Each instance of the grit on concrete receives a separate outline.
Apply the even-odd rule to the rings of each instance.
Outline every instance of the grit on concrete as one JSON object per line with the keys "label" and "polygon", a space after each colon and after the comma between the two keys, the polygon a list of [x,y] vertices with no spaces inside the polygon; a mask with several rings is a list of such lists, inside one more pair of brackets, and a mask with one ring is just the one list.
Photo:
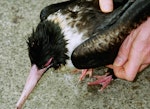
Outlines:
{"label": "grit on concrete", "polygon": [[[150,67],[140,74],[137,78],[135,82],[129,82],[122,80],[118,79],[114,81],[111,85],[104,90],[104,92],[99,92],[97,87],[88,87],[87,82],[93,80],[88,78],[87,78],[81,83],[77,85],[79,74],[73,74],[66,70],[62,71],[64,72],[58,71],[56,72],[52,70],[47,71],[39,82],[37,86],[27,100],[23,108],[26,109],[150,109]],[[27,37],[31,34],[33,27],[35,28],[39,21],[39,15],[42,8],[52,3],[55,3],[63,0],[1,0],[0,3],[0,109],[14,109],[16,103],[19,98],[25,83],[30,67],[30,61],[28,57],[28,54],[26,41]]]}

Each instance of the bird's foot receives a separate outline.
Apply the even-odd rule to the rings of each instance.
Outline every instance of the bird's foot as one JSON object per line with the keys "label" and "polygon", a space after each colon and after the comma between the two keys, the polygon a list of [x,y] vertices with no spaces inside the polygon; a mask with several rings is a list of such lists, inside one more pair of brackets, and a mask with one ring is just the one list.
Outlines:
{"label": "bird's foot", "polygon": [[109,75],[109,73],[104,74],[106,75],[100,76],[93,76],[98,80],[91,82],[89,82],[88,85],[102,85],[101,89],[99,90],[102,91],[109,85],[112,80],[113,80],[112,75]]}

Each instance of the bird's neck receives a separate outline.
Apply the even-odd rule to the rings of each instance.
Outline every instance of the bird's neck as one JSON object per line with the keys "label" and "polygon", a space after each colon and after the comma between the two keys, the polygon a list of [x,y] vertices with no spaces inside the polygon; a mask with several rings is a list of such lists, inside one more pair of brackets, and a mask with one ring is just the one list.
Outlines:
{"label": "bird's neck", "polygon": [[62,34],[64,35],[64,40],[68,42],[65,43],[67,43],[66,47],[68,50],[69,51],[65,54],[69,57],[69,59],[65,61],[67,61],[67,65],[71,67],[73,67],[73,65],[70,58],[71,56],[72,53],[74,49],[84,41],[88,38],[85,38],[83,37],[85,33],[85,32],[82,31],[81,33],[80,31],[75,25],[77,24],[71,24],[72,22],[71,18],[70,20],[65,20],[67,19],[67,15],[63,14],[59,12],[54,13],[56,14],[49,15],[49,18],[48,16],[47,20],[52,21],[60,26]]}

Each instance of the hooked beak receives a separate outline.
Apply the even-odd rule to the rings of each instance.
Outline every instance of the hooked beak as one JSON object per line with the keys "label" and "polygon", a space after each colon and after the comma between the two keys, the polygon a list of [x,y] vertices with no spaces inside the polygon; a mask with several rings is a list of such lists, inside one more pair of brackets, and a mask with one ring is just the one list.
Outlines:
{"label": "hooked beak", "polygon": [[37,83],[45,72],[51,67],[52,67],[53,64],[51,63],[53,59],[54,58],[50,58],[47,63],[46,65],[47,67],[41,69],[37,69],[39,68],[34,64],[31,68],[29,75],[26,81],[26,83],[22,92],[21,96],[16,105],[16,109],[21,109],[24,103],[32,91],[36,85]]}
{"label": "hooked beak", "polygon": [[21,109],[23,105],[27,98],[30,94],[36,85],[37,83],[40,79],[44,73],[47,69],[48,68],[44,68],[39,70],[37,66],[35,65],[34,64],[31,68],[29,75],[26,81],[26,83],[22,92],[21,96],[16,105],[16,109]]}

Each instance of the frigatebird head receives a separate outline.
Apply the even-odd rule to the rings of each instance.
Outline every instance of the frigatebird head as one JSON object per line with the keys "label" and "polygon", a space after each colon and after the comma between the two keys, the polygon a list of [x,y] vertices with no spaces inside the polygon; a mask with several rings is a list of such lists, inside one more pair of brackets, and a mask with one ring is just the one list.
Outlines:
{"label": "frigatebird head", "polygon": [[53,68],[56,69],[60,67],[61,65],[65,65],[68,58],[67,54],[66,56],[67,50],[65,46],[67,44],[62,33],[61,34],[61,30],[58,25],[53,23],[53,22],[48,21],[44,21],[39,23],[35,31],[33,29],[33,32],[31,36],[29,37],[27,42],[28,46],[29,55],[31,63],[32,66],[28,77],[23,91],[19,100],[16,105],[17,109],[21,109],[23,105],[27,98],[34,88],[39,80],[42,76],[49,68]]}
{"label": "frigatebird head", "polygon": [[40,22],[35,31],[33,30],[32,36],[28,38],[28,43],[27,41],[28,47],[29,55],[32,66],[33,65],[35,64],[38,68],[39,69],[47,68],[51,68],[51,67],[55,69],[59,68],[61,65],[65,65],[66,63],[66,59],[68,59],[68,56],[66,55],[67,51],[66,47],[65,47],[67,43],[66,42],[59,26],[57,24],[50,21],[42,21],[44,22]]}

